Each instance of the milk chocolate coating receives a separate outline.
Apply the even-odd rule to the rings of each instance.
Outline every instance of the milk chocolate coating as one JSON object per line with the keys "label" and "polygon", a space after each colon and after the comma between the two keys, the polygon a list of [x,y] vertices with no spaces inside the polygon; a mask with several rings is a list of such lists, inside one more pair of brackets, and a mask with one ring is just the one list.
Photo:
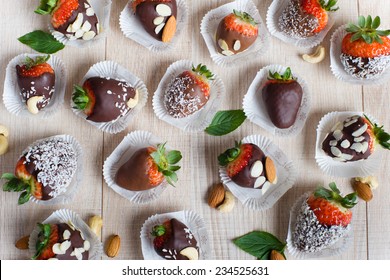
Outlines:
{"label": "milk chocolate coating", "polygon": [[[242,187],[249,188],[253,188],[256,181],[258,177],[255,178],[251,176],[251,172],[250,171],[253,164],[255,162],[259,160],[263,163],[263,167],[265,163],[265,156],[262,150],[257,146],[253,144],[249,144],[253,146],[252,152],[252,156],[248,163],[241,171],[231,178],[233,182],[237,184]],[[264,169],[262,175],[260,176],[264,176]]]}
{"label": "milk chocolate coating", "polygon": [[195,83],[194,78],[189,75],[188,72],[184,72],[172,80],[168,86],[164,96],[164,105],[167,110],[168,114],[175,118],[183,118],[195,113],[201,109],[208,101],[209,97],[204,94],[199,86]]}
{"label": "milk chocolate coating", "polygon": [[149,168],[147,163],[149,156],[148,148],[142,148],[134,153],[127,162],[120,167],[117,172],[115,179],[116,184],[125,189],[133,191],[141,191],[148,190],[152,188],[157,187],[150,184],[148,176],[148,172]]}
{"label": "milk chocolate coating", "polygon": [[[227,43],[228,49],[229,50],[235,54],[243,51],[250,47],[255,41],[257,37],[258,36],[246,36],[234,30],[228,30],[225,25],[225,19],[222,19],[218,26],[216,34],[216,43],[218,51],[218,52],[222,53],[224,50],[220,47],[218,43],[219,39],[223,40]],[[234,50],[233,46],[237,40],[240,41],[241,46],[239,50]]]}
{"label": "milk chocolate coating", "polygon": [[129,99],[134,98],[136,93],[134,88],[130,84],[126,82],[108,78],[98,77],[92,77],[84,81],[83,88],[90,88],[94,92],[95,96],[95,105],[92,114],[86,119],[96,122],[104,122],[115,121],[119,117],[126,115],[130,110],[126,103],[127,103]]}
{"label": "milk chocolate coating", "polygon": [[16,66],[17,82],[20,89],[20,94],[23,102],[27,103],[27,100],[34,96],[43,96],[43,100],[37,103],[37,108],[40,110],[48,105],[55,90],[55,74],[46,72],[38,77],[26,77],[22,75],[21,66],[17,65]]}
{"label": "milk chocolate coating", "polygon": [[288,83],[268,83],[262,90],[262,97],[266,107],[269,116],[273,124],[277,127],[283,129],[291,127],[295,122],[299,108],[301,103],[303,92],[302,88],[298,82],[294,81]]}
{"label": "milk chocolate coating", "polygon": [[[162,16],[157,13],[156,8],[157,4],[165,4],[171,8],[171,13],[177,20],[177,5],[175,0],[168,1],[164,2],[160,1],[151,1],[146,0],[146,1],[141,3],[137,5],[135,13],[141,22],[145,30],[154,38],[162,42],[162,35],[164,27],[162,28],[158,34],[154,33],[157,26],[153,23],[154,19]],[[163,22],[166,23],[170,16],[165,16]]]}
{"label": "milk chocolate coating", "polygon": [[171,232],[171,236],[166,242],[162,248],[155,248],[156,253],[167,260],[188,260],[187,257],[180,254],[180,251],[188,247],[195,247],[198,251],[197,241],[192,233],[187,226],[178,220],[174,218],[170,220],[172,229]]}
{"label": "milk chocolate coating", "polygon": [[347,54],[341,53],[340,58],[341,62],[344,67],[345,71],[352,76],[361,79],[367,79],[374,78],[382,74],[386,69],[390,67],[390,55],[386,56],[382,56],[373,58],[355,57]]}

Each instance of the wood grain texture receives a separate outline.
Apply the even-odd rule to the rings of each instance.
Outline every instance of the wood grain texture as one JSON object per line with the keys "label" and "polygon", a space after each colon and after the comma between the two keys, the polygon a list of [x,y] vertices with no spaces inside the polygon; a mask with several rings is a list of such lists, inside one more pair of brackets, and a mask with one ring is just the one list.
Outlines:
{"label": "wood grain texture", "polygon": [[[128,1],[116,0],[112,3],[110,31],[106,39],[89,48],[83,49],[67,47],[57,54],[64,62],[67,68],[67,87],[64,105],[50,120],[22,119],[11,114],[0,103],[0,123],[10,128],[10,149],[8,153],[0,157],[0,173],[12,171],[21,151],[35,140],[57,134],[71,134],[80,142],[84,151],[84,178],[76,199],[71,204],[46,207],[32,203],[17,207],[17,194],[0,192],[0,259],[29,259],[28,252],[17,250],[14,246],[16,240],[30,233],[37,222],[42,221],[57,209],[70,208],[86,220],[92,215],[102,215],[104,223],[102,237],[103,246],[111,234],[120,234],[122,246],[116,259],[143,259],[139,237],[142,223],[153,214],[192,209],[204,218],[212,243],[212,259],[253,259],[253,257],[238,249],[230,240],[253,230],[269,231],[284,241],[287,235],[290,208],[300,196],[318,185],[335,181],[345,193],[353,191],[348,180],[327,176],[321,172],[314,159],[316,128],[321,117],[331,111],[364,111],[375,116],[385,127],[390,128],[390,114],[388,110],[390,81],[380,86],[367,86],[353,85],[337,80],[330,71],[329,47],[331,34],[338,26],[357,19],[358,15],[380,15],[384,29],[390,27],[390,16],[387,1],[339,1],[340,10],[335,24],[322,43],[327,50],[326,60],[319,64],[308,64],[300,58],[304,51],[290,46],[274,37],[270,37],[270,48],[266,54],[247,63],[233,68],[220,67],[212,61],[199,29],[202,18],[210,10],[231,1],[226,0],[210,1],[187,1],[190,17],[174,49],[163,53],[153,53],[123,35],[119,27],[119,15]],[[270,64],[279,64],[289,66],[307,81],[312,98],[310,115],[301,134],[292,138],[276,137],[247,120],[239,129],[223,137],[214,137],[201,133],[187,133],[158,119],[153,112],[152,98],[160,80],[171,63],[183,59],[205,64],[222,79],[226,88],[226,96],[220,105],[222,109],[237,109],[242,107],[242,100],[251,82],[261,68]],[[250,210],[237,201],[232,213],[223,214],[207,206],[207,194],[210,187],[219,181],[217,156],[236,141],[251,134],[258,134],[270,138],[295,164],[299,175],[295,185],[270,209],[263,211]],[[123,198],[106,185],[102,175],[102,168],[105,160],[128,133],[135,130],[145,130],[151,132],[173,147],[182,151],[183,157],[177,188],[168,187],[159,199],[149,204],[134,204]],[[69,106],[73,83],[77,85],[92,64],[105,60],[114,60],[143,80],[147,87],[149,96],[146,106],[124,131],[115,135],[103,133],[74,115]],[[352,260],[371,259],[390,259],[390,245],[388,238],[390,231],[390,208],[388,204],[390,192],[386,185],[390,180],[390,153],[384,153],[383,163],[377,174],[380,186],[374,193],[374,199],[368,203],[361,202],[354,209],[354,243],[344,254],[331,258]],[[8,20],[0,26],[1,42],[1,63],[0,88],[3,88],[6,65],[14,56],[32,51],[15,39],[33,29],[46,28],[47,18],[34,14],[33,10],[39,1],[9,1],[2,4],[0,17]],[[254,0],[264,22],[271,0]],[[110,259],[104,255],[102,259]]]}

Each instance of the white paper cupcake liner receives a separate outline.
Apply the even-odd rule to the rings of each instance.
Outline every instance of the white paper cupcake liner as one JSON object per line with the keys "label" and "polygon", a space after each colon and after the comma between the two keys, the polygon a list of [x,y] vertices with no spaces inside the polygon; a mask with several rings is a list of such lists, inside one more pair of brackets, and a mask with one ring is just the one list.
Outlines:
{"label": "white paper cupcake liner", "polygon": [[[236,66],[239,64],[247,63],[258,57],[264,55],[267,51],[269,47],[269,35],[264,23],[255,4],[250,0],[236,0],[236,1],[223,5],[210,11],[203,17],[200,28],[203,37],[211,57],[216,64],[221,66],[228,67]],[[226,56],[218,52],[216,44],[216,33],[219,23],[224,17],[233,12],[233,9],[246,12],[251,15],[258,24],[258,37],[254,43],[249,48],[242,52],[230,56]]]}
{"label": "white paper cupcake liner", "polygon": [[328,23],[324,29],[320,32],[312,37],[299,39],[291,37],[285,33],[279,28],[278,21],[283,11],[287,6],[290,1],[280,0],[274,0],[269,7],[267,13],[266,23],[269,31],[272,35],[286,43],[296,46],[300,48],[306,49],[314,47],[322,42],[322,41],[326,35],[330,30],[334,24],[337,17],[337,12],[328,12]]}
{"label": "white paper cupcake liner", "polygon": [[[145,204],[157,199],[167,187],[168,185],[165,179],[161,184],[154,188],[143,191],[133,191],[125,189],[116,184],[115,179],[118,169],[139,149],[151,146],[157,147],[157,145],[163,143],[159,138],[146,131],[134,131],[125,136],[121,142],[104,162],[103,171],[103,175],[107,185],[120,195],[125,198],[135,203]],[[166,148],[168,151],[172,150],[167,144]]]}
{"label": "white paper cupcake liner", "polygon": [[158,118],[166,122],[187,132],[196,132],[203,131],[211,122],[220,105],[225,94],[225,88],[221,79],[216,75],[214,75],[214,80],[210,81],[210,94],[209,99],[203,108],[189,116],[182,118],[174,118],[168,113],[163,101],[166,89],[172,80],[183,72],[192,69],[192,65],[196,66],[197,65],[187,60],[181,60],[175,62],[169,66],[166,72],[160,82],[153,97],[153,108],[155,113]]}
{"label": "white paper cupcake liner", "polygon": [[264,154],[272,159],[276,167],[277,175],[277,183],[272,185],[268,188],[266,190],[249,188],[242,187],[233,182],[227,174],[225,167],[220,166],[219,172],[222,183],[225,184],[238,200],[245,206],[254,210],[265,210],[272,207],[293,185],[297,176],[297,172],[293,163],[282,151],[267,138],[260,135],[251,135],[242,139],[241,143],[251,143],[257,145],[264,153]]}
{"label": "white paper cupcake liner", "polygon": [[295,226],[300,209],[303,203],[309,196],[311,192],[308,192],[301,196],[295,203],[290,211],[290,216],[287,240],[287,248],[289,252],[294,258],[299,259],[309,259],[328,258],[333,256],[340,255],[348,249],[352,243],[354,238],[353,226],[351,222],[350,226],[350,230],[342,237],[336,242],[330,246],[321,250],[317,252],[303,252],[294,246],[293,239],[293,231],[295,230]]}
{"label": "white paper cupcake liner", "polygon": [[[88,260],[97,260],[101,259],[103,251],[102,245],[98,237],[92,231],[86,223],[80,218],[78,214],[68,209],[61,209],[52,213],[47,219],[42,222],[44,224],[48,224],[67,223],[70,221],[75,227],[81,231],[85,239],[89,241],[90,243],[89,255]],[[32,257],[36,252],[36,244],[38,237],[39,232],[39,228],[37,226],[30,235],[29,242],[29,252]]]}
{"label": "white paper cupcake liner", "polygon": [[[315,157],[317,163],[321,170],[330,176],[350,178],[355,177],[364,177],[372,175],[380,168],[382,155],[380,151],[376,151],[366,159],[364,160],[348,162],[340,162],[327,155],[322,149],[322,143],[327,135],[337,122],[342,122],[347,118],[354,115],[358,115],[362,116],[363,112],[331,112],[323,116],[318,125],[317,130]],[[376,122],[375,118],[366,113],[372,122]],[[375,148],[379,150],[379,147]]]}
{"label": "white paper cupcake liner", "polygon": [[43,205],[49,205],[66,204],[71,202],[75,196],[81,184],[83,177],[83,153],[82,148],[78,141],[72,136],[68,135],[56,135],[54,136],[41,139],[36,141],[31,144],[23,151],[21,155],[23,155],[32,147],[38,145],[44,141],[54,139],[61,139],[66,142],[70,143],[75,153],[77,162],[75,174],[74,174],[72,179],[66,189],[66,191],[51,199],[46,201],[37,199],[32,196],[30,197],[30,201]]}
{"label": "white paper cupcake liner", "polygon": [[112,4],[111,0],[89,0],[90,5],[92,6],[98,19],[100,27],[99,35],[98,33],[93,39],[89,40],[71,40],[63,34],[59,32],[54,30],[52,25],[49,22],[49,31],[51,32],[55,39],[62,43],[62,44],[71,46],[84,48],[85,47],[89,47],[99,41],[104,39],[107,35],[109,31],[110,16],[111,8],[111,4]]}
{"label": "white paper cupcake liner", "polygon": [[124,80],[132,85],[139,93],[139,101],[137,105],[129,111],[126,115],[119,118],[113,121],[109,122],[104,122],[100,123],[91,121],[86,119],[87,115],[83,111],[76,108],[71,98],[71,106],[74,113],[91,124],[104,132],[115,134],[120,132],[124,130],[132,120],[134,118],[138,115],[147,102],[148,93],[147,89],[143,81],[139,78],[120,65],[112,61],[103,61],[93,65],[89,70],[81,81],[80,84],[81,87],[86,79],[93,77],[108,77],[119,80]]}
{"label": "white paper cupcake liner", "polygon": [[284,73],[287,67],[279,65],[270,65],[261,69],[257,74],[250,86],[243,100],[243,110],[250,121],[263,128],[269,132],[277,136],[294,136],[300,133],[304,126],[310,110],[310,95],[308,87],[305,81],[296,74],[292,68],[293,75],[301,86],[303,91],[302,100],[297,115],[295,123],[291,127],[284,129],[277,128],[272,122],[269,116],[262,97],[262,89],[267,81],[269,71],[274,72]]}
{"label": "white paper cupcake liner", "polygon": [[156,52],[161,52],[165,51],[172,50],[177,41],[184,29],[186,25],[188,18],[189,14],[187,5],[185,0],[176,0],[177,8],[177,21],[176,32],[174,36],[171,41],[166,43],[159,41],[146,32],[144,28],[139,20],[129,6],[130,0],[126,5],[121,13],[119,18],[120,28],[125,36],[143,46],[151,51]]}
{"label": "white paper cupcake liner", "polygon": [[342,25],[334,31],[331,38],[330,55],[330,64],[331,70],[335,77],[340,80],[350,83],[354,84],[369,85],[378,85],[389,81],[390,77],[390,67],[387,68],[383,73],[372,78],[368,79],[359,78],[352,76],[346,72],[343,65],[342,65],[340,57],[341,53],[342,41],[347,33],[345,29],[346,29],[347,25]]}
{"label": "white paper cupcake liner", "polygon": [[35,58],[43,54],[21,54],[12,59],[7,66],[5,80],[4,84],[3,101],[6,108],[10,113],[25,118],[41,118],[43,119],[48,118],[58,112],[64,101],[64,97],[66,85],[66,69],[64,64],[58,57],[51,55],[48,61],[55,73],[55,91],[53,94],[49,104],[35,115],[28,111],[26,103],[22,101],[20,90],[17,79],[16,65],[20,65],[24,64],[26,56],[31,58]]}
{"label": "white paper cupcake liner", "polygon": [[167,220],[175,218],[185,224],[190,229],[194,236],[197,241],[197,245],[199,248],[199,260],[208,260],[212,258],[211,253],[211,247],[209,238],[206,227],[204,221],[198,214],[194,212],[189,210],[174,212],[162,214],[157,214],[150,217],[146,220],[141,229],[140,236],[141,240],[141,244],[143,256],[145,260],[166,260],[155,252],[153,245],[153,240],[154,238],[151,234],[153,227],[157,225],[161,224]]}

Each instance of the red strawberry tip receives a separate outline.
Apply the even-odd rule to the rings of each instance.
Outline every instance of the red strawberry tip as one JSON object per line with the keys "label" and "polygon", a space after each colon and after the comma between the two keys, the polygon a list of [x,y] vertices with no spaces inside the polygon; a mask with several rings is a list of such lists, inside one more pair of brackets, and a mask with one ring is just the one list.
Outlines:
{"label": "red strawberry tip", "polygon": [[51,14],[56,7],[57,5],[58,0],[41,0],[39,6],[34,12],[38,14],[43,15]]}

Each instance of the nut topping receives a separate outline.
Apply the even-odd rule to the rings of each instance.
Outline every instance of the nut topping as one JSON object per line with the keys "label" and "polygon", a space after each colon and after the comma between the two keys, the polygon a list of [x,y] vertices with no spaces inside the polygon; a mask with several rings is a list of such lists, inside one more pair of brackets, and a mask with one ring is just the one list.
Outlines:
{"label": "nut topping", "polygon": [[158,4],[156,7],[156,11],[159,15],[164,17],[169,16],[171,16],[172,12],[171,8],[168,5],[164,4]]}
{"label": "nut topping", "polygon": [[163,30],[162,37],[162,42],[167,42],[171,41],[174,36],[176,32],[176,24],[177,26],[176,18],[173,16],[171,16],[167,21]]}
{"label": "nut topping", "polygon": [[186,257],[190,260],[198,260],[199,258],[199,254],[197,249],[193,247],[188,247],[178,252],[182,255]]}
{"label": "nut topping", "polygon": [[30,113],[34,114],[38,114],[39,110],[37,106],[38,103],[43,101],[44,99],[44,97],[42,96],[33,96],[27,100],[27,109],[28,109]]}

